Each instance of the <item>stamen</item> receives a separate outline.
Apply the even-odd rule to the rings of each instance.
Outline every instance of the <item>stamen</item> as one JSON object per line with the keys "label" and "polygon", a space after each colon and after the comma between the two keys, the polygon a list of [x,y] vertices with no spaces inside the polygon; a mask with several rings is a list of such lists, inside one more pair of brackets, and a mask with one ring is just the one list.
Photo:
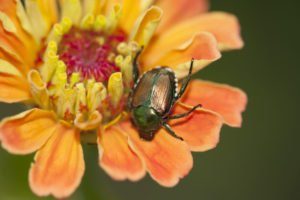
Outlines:
{"label": "stamen", "polygon": [[117,48],[118,44],[125,41],[126,37],[124,33],[119,31],[114,34],[107,35],[101,31],[85,30],[80,29],[73,27],[68,33],[64,34],[58,48],[58,52],[60,60],[64,61],[67,67],[67,74],[69,78],[74,72],[80,73],[82,81],[93,78],[97,81],[102,82],[107,82],[109,77],[112,73],[120,71],[119,67],[114,63],[114,58],[117,53]]}
{"label": "stamen", "polygon": [[[44,103],[36,100],[38,105],[44,108],[54,110],[59,117],[73,124],[81,129],[86,130],[97,127],[102,119],[106,122],[118,115],[122,110],[124,104],[123,100],[127,94],[125,88],[130,85],[132,73],[132,57],[137,50],[137,45],[133,42],[127,43],[127,35],[123,32],[115,28],[120,14],[120,6],[115,6],[112,12],[107,16],[87,14],[78,24],[75,16],[71,17],[64,17],[60,23],[54,25],[47,38],[44,39],[45,46],[41,48],[36,64],[39,66],[41,78],[44,82],[43,88],[38,91],[32,81],[32,92],[38,99],[49,99]],[[79,0],[69,0],[75,3]],[[43,95],[45,90],[47,95]]]}
{"label": "stamen", "polygon": [[94,25],[94,29],[97,31],[104,30],[107,24],[107,21],[105,16],[103,15],[98,15],[96,18]]}
{"label": "stamen", "polygon": [[118,105],[122,97],[124,91],[123,80],[122,73],[120,72],[116,73],[115,73],[110,76],[108,84],[108,92],[110,96],[112,105],[115,107]]}

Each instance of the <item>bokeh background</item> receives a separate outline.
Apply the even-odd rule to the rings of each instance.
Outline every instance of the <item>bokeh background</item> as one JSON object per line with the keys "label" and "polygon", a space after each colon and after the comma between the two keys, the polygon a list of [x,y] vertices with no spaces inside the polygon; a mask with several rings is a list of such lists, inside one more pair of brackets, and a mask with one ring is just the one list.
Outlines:
{"label": "bokeh background", "polygon": [[[290,1],[232,0],[222,1],[212,0],[212,10],[221,10],[233,13],[239,17],[246,46],[242,51],[229,52],[224,54],[222,59],[199,73],[195,77],[238,86],[246,91],[249,97],[249,104],[244,116],[243,128],[239,129],[224,127],[222,131],[221,142],[217,148],[209,152],[194,154],[194,167],[190,174],[175,187],[170,189],[161,187],[148,177],[137,183],[125,182],[116,182],[110,179],[97,165],[97,149],[92,146],[85,146],[86,172],[80,187],[70,199],[76,199],[135,200],[139,199],[148,200],[159,200],[164,199],[180,200],[185,199],[192,200],[196,199],[223,200],[264,200],[268,199],[277,200],[300,199],[300,152],[298,147],[300,142],[300,118],[298,113],[300,100],[299,90],[300,86],[299,43],[296,39],[300,36],[299,15],[299,3]],[[32,194],[28,186],[27,173],[34,155],[26,156],[12,156],[0,148],[0,199],[8,200],[15,199],[39,199]],[[17,113],[24,108],[17,105],[8,105],[0,104],[0,118]]]}

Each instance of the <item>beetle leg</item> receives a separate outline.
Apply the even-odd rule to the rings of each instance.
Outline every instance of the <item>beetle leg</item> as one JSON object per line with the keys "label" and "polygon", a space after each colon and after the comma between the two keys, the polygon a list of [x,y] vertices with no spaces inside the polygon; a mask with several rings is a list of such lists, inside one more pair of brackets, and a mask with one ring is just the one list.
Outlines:
{"label": "beetle leg", "polygon": [[169,134],[174,137],[178,139],[183,140],[183,138],[179,136],[177,136],[175,132],[174,132],[170,126],[171,125],[166,124],[168,123],[163,123],[162,125]]}
{"label": "beetle leg", "polygon": [[139,68],[138,59],[143,49],[143,47],[141,47],[141,49],[137,52],[133,62],[133,80],[135,84],[138,79],[139,77]]}
{"label": "beetle leg", "polygon": [[168,117],[169,120],[182,118],[188,116],[189,115],[198,108],[200,108],[203,106],[200,104],[197,105],[192,108],[192,109],[185,113],[180,114]]}
{"label": "beetle leg", "polygon": [[132,92],[130,92],[127,100],[126,107],[125,106],[126,111],[129,111],[129,113],[132,107],[131,106],[132,99],[131,95],[132,97]]}
{"label": "beetle leg", "polygon": [[187,76],[184,80],[178,95],[177,94],[177,99],[179,99],[184,93],[191,79],[193,69],[194,61],[194,57],[191,61],[189,72]]}

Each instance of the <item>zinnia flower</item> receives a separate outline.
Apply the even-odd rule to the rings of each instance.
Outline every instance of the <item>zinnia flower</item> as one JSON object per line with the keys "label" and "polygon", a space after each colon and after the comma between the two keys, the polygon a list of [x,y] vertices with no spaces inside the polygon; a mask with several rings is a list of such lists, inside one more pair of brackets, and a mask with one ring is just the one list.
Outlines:
{"label": "zinnia flower", "polygon": [[140,58],[140,71],[146,71],[157,66],[170,66],[179,78],[185,77],[188,72],[191,58],[195,58],[195,72],[220,58],[220,51],[242,48],[243,44],[241,39],[238,21],[233,15],[222,12],[207,13],[209,3],[205,0],[144,0],[84,0],[58,0],[27,0],[23,2],[16,0],[0,0],[0,101],[10,103],[22,102],[33,108],[20,114],[4,119],[0,126],[0,139],[2,147],[13,154],[28,154],[36,152],[29,174],[29,183],[33,192],[40,196],[53,195],[59,199],[71,195],[81,182],[85,167],[81,142],[97,143],[99,152],[99,164],[113,179],[137,181],[149,173],[151,177],[161,185],[169,187],[176,185],[180,179],[187,175],[193,166],[191,151],[202,152],[213,148],[218,144],[220,128],[224,123],[233,127],[240,127],[242,122],[241,114],[245,108],[247,97],[241,90],[229,86],[201,80],[192,80],[185,95],[175,107],[173,114],[186,112],[190,107],[200,103],[204,107],[193,112],[190,116],[170,122],[173,129],[184,141],[174,138],[163,129],[159,130],[152,141],[145,141],[141,139],[125,111],[126,101],[133,85],[132,72],[133,58],[143,45],[144,50]]}

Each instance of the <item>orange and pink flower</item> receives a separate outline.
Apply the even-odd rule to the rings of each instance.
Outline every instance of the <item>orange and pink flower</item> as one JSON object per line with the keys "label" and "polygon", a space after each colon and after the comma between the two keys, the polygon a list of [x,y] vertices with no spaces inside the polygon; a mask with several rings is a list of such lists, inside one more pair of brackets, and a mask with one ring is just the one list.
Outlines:
{"label": "orange and pink flower", "polygon": [[25,0],[25,5],[19,0],[0,0],[0,101],[7,103],[22,102],[33,108],[18,115],[6,118],[0,123],[0,141],[3,148],[14,154],[28,154],[36,152],[29,174],[29,183],[33,192],[40,196],[52,195],[59,198],[70,196],[80,184],[85,168],[81,142],[91,142],[97,144],[99,153],[99,165],[115,180],[140,180],[148,172],[153,179],[163,186],[171,187],[177,184],[179,180],[187,175],[193,166],[192,152],[203,152],[216,147],[222,125],[226,124],[233,127],[240,127],[242,123],[242,113],[245,109],[248,97],[242,90],[227,85],[201,80],[192,80],[185,94],[175,106],[174,113],[183,113],[192,106],[200,103],[204,106],[187,117],[173,121],[171,125],[175,132],[185,140],[174,139],[164,129],[159,130],[152,142],[143,141],[131,123],[124,109],[132,84],[132,64],[134,56],[144,45],[144,50],[140,59],[141,71],[146,71],[157,66],[170,66],[179,78],[183,78],[187,75],[191,58],[195,58],[194,73],[221,57],[220,51],[239,49],[243,47],[238,20],[233,15],[222,12],[208,12],[209,4],[208,0],[177,0],[175,5],[172,0],[84,0],[59,0],[57,5],[56,0]]}

